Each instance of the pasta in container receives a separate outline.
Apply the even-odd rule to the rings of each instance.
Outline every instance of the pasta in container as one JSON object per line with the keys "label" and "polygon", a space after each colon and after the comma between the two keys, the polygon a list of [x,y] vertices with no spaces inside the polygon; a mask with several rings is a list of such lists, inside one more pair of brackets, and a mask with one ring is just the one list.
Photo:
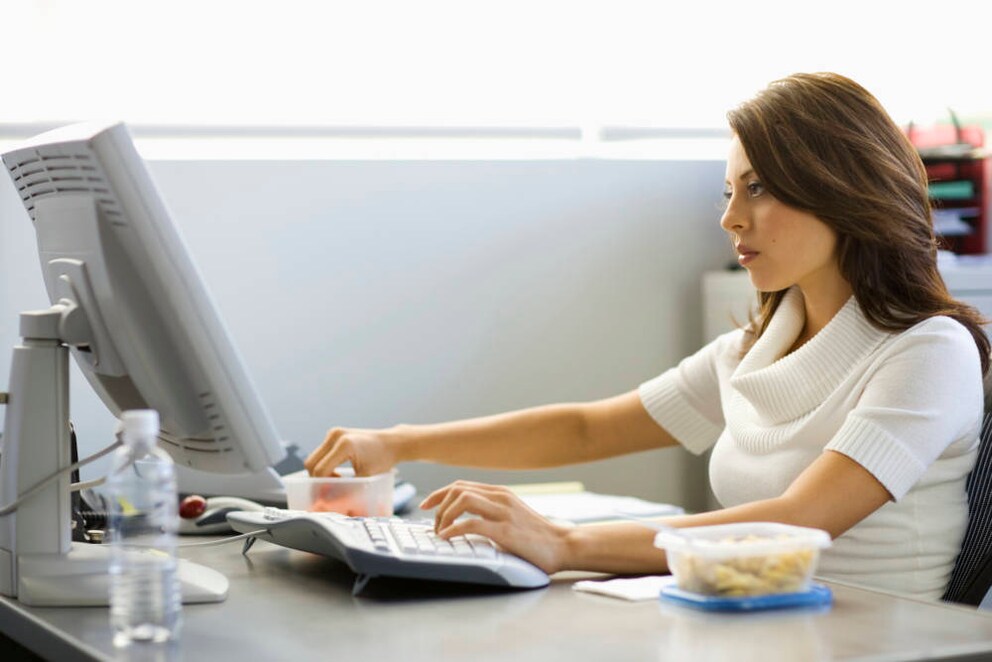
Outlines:
{"label": "pasta in container", "polygon": [[820,550],[830,546],[831,540],[828,532],[817,529],[774,523],[756,522],[665,530],[656,535],[655,546],[666,550],[670,569],[680,589],[708,596],[739,597],[801,592],[808,590],[819,559]]}

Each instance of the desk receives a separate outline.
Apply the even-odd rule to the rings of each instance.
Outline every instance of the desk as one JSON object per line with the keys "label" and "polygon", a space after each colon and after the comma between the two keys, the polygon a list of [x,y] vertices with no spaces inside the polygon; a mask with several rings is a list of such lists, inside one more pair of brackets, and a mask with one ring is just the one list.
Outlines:
{"label": "desk", "polygon": [[388,579],[371,580],[363,597],[351,597],[353,575],[336,561],[258,541],[247,558],[240,555],[240,541],[225,546],[183,549],[183,556],[225,572],[232,584],[226,603],[186,606],[182,640],[170,650],[149,656],[114,651],[106,608],[29,608],[14,600],[0,599],[0,632],[51,659],[172,661],[283,660],[428,660],[438,662],[450,660],[579,661],[587,660],[808,661],[839,659],[912,660],[942,656],[947,659],[990,659],[992,655],[992,615],[961,607],[905,599],[834,583],[835,604],[830,610],[733,615],[707,614],[657,601],[630,603],[602,596],[576,593],[569,588],[579,573],[558,574],[548,589],[511,593]]}

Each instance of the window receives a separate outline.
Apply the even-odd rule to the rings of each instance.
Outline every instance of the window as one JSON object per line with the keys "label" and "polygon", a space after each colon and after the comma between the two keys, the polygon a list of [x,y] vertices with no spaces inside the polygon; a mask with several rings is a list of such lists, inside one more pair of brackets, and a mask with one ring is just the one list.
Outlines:
{"label": "window", "polygon": [[724,111],[775,78],[800,70],[834,70],[851,76],[873,91],[899,122],[928,122],[952,107],[964,118],[992,111],[992,93],[984,82],[987,41],[968,34],[988,26],[992,5],[949,0],[920,11],[905,3],[841,0],[812,4],[781,0],[670,3],[666,0],[341,1],[331,0],[135,2],[131,0],[26,0],[5,6],[6,89],[0,130],[9,135],[80,119],[120,118],[147,137],[223,137],[241,133],[258,138],[406,137],[491,138],[522,141],[599,142],[613,138],[709,138],[725,136]]}

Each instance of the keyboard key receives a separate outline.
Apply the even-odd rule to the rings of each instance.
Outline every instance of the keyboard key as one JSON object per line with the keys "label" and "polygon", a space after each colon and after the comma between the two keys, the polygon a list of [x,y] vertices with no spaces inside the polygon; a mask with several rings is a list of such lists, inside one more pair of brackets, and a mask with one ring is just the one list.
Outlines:
{"label": "keyboard key", "polygon": [[396,518],[352,518],[367,535],[369,541],[378,551],[389,552],[397,548],[405,555],[416,556],[474,559],[488,561],[496,558],[498,550],[487,538],[471,534],[446,540],[441,538],[436,534],[432,523],[427,521],[413,522]]}
{"label": "keyboard key", "polygon": [[377,550],[386,551],[390,550],[390,546],[385,533],[380,525],[376,522],[372,520],[364,520],[364,526],[374,546]]}
{"label": "keyboard key", "polygon": [[470,544],[471,544],[473,551],[477,557],[485,559],[495,559],[497,551],[492,542],[487,539],[480,536],[474,536],[468,539]]}

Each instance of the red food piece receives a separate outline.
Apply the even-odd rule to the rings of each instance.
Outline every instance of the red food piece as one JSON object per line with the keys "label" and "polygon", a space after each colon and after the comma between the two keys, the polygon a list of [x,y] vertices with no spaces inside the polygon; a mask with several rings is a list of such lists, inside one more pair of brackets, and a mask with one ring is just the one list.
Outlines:
{"label": "red food piece", "polygon": [[335,512],[344,514],[350,516],[365,516],[369,515],[367,506],[355,495],[337,495],[333,494],[334,490],[330,488],[321,490],[321,494],[314,499],[309,510],[313,512]]}
{"label": "red food piece", "polygon": [[206,499],[199,495],[190,495],[182,500],[179,507],[179,515],[184,519],[194,519],[199,516],[205,511],[207,506]]}

